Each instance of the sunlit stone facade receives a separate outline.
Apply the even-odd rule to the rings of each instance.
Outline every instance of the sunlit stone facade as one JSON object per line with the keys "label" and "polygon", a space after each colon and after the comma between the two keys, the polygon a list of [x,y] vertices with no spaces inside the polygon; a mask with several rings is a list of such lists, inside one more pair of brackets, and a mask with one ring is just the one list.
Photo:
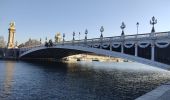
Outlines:
{"label": "sunlit stone facade", "polygon": [[9,32],[8,41],[7,47],[8,49],[16,47],[15,46],[14,40],[15,36],[15,30],[16,32],[15,26],[15,22],[11,22],[10,25],[9,30],[8,28]]}

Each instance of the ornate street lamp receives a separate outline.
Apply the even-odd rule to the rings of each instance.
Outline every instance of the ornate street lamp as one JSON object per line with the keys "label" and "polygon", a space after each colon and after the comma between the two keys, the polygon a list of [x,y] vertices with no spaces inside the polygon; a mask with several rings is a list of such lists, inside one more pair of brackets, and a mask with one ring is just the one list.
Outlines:
{"label": "ornate street lamp", "polygon": [[86,28],[85,33],[85,40],[87,40],[87,38],[88,30]]}
{"label": "ornate street lamp", "polygon": [[126,27],[126,25],[124,23],[123,21],[120,27],[122,30],[121,36],[124,36],[124,30]]}
{"label": "ornate street lamp", "polygon": [[157,19],[155,19],[154,15],[150,21],[150,24],[153,25],[151,32],[152,33],[154,33],[155,32],[154,25],[157,24]]}
{"label": "ornate street lamp", "polygon": [[137,34],[138,36],[138,32],[139,22],[136,23],[137,29]]}
{"label": "ornate street lamp", "polygon": [[48,47],[47,38],[46,36],[45,41],[45,46]]}
{"label": "ornate street lamp", "polygon": [[100,29],[101,34],[100,38],[103,38],[103,34],[102,34],[104,31],[104,27],[102,25]]}
{"label": "ornate street lamp", "polygon": [[63,33],[63,43],[64,45],[65,37],[65,33]]}
{"label": "ornate street lamp", "polygon": [[65,33],[63,33],[63,43],[65,40]]}
{"label": "ornate street lamp", "polygon": [[136,23],[137,28],[137,32],[136,37],[137,39],[138,33],[139,22]]}
{"label": "ornate street lamp", "polygon": [[75,32],[73,32],[73,41],[76,39],[74,38],[75,36]]}
{"label": "ornate street lamp", "polygon": [[41,43],[41,37],[40,39],[40,45]]}

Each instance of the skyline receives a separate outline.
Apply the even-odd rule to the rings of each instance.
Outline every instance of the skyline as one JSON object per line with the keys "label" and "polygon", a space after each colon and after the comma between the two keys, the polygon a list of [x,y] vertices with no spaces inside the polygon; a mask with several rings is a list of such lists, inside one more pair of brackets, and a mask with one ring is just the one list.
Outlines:
{"label": "skyline", "polygon": [[47,37],[54,40],[54,37],[57,32],[66,33],[66,40],[71,40],[73,31],[77,32],[75,38],[78,39],[78,32],[81,32],[81,40],[85,35],[85,29],[88,29],[88,33],[87,38],[98,38],[100,35],[100,27],[103,26],[105,30],[103,33],[104,37],[111,36],[119,36],[121,33],[120,24],[121,26],[122,20],[126,25],[125,34],[136,34],[136,22],[139,22],[139,33],[149,33],[152,27],[149,22],[154,15],[158,22],[155,26],[156,32],[163,31],[169,31],[170,27],[168,27],[170,20],[170,14],[167,13],[170,9],[168,5],[170,1],[166,0],[160,1],[162,0],[149,0],[151,1],[143,0],[125,0],[127,1],[119,0],[99,0],[101,1],[95,0],[92,1],[88,0],[84,1],[74,0],[70,1],[62,0],[49,0],[51,1],[43,0],[35,0],[37,1],[31,0],[1,0],[0,3],[0,35],[4,36],[6,42],[8,38],[8,33],[9,23],[14,20],[16,24],[16,28],[15,41],[19,41],[19,44],[25,42],[30,38],[39,40],[41,37],[44,42],[46,36]]}

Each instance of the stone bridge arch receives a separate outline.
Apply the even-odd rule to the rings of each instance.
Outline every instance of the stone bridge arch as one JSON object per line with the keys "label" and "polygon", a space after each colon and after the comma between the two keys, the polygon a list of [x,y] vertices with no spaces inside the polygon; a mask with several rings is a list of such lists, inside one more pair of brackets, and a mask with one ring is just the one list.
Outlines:
{"label": "stone bridge arch", "polygon": [[34,48],[29,50],[25,52],[20,54],[19,58],[22,59],[27,59],[31,58],[29,59],[38,58],[55,58],[59,59],[64,57],[76,54],[85,53],[91,53],[107,56],[116,57],[124,59],[126,59],[137,62],[148,65],[154,66],[165,69],[169,69],[170,68],[169,65],[161,63],[147,59],[131,55],[122,53],[120,52],[111,51],[102,49],[94,48],[85,47],[79,46],[61,45],[56,45],[58,46],[48,47],[44,47],[46,46]]}

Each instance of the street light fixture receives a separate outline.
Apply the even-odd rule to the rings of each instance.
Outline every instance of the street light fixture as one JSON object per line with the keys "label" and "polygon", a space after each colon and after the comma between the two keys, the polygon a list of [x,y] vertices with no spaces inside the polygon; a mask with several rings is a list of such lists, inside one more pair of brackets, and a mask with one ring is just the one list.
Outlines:
{"label": "street light fixture", "polygon": [[87,38],[88,30],[86,28],[85,33],[85,40],[87,40]]}
{"label": "street light fixture", "polygon": [[63,33],[63,41],[65,41],[65,33]]}
{"label": "street light fixture", "polygon": [[124,23],[123,21],[120,27],[122,30],[121,36],[124,36],[124,30],[126,27],[126,25]]}
{"label": "street light fixture", "polygon": [[138,36],[138,32],[139,22],[136,23],[137,29],[137,34]]}
{"label": "street light fixture", "polygon": [[40,39],[40,45],[41,43],[41,37]]}
{"label": "street light fixture", "polygon": [[104,27],[102,25],[100,29],[101,34],[100,38],[103,38],[103,34],[102,34],[104,31]]}
{"label": "street light fixture", "polygon": [[150,24],[153,25],[152,28],[151,33],[154,33],[155,32],[154,25],[157,24],[157,19],[155,19],[154,15],[150,21]]}
{"label": "street light fixture", "polygon": [[74,38],[75,36],[75,32],[73,32],[73,41],[76,39]]}
{"label": "street light fixture", "polygon": [[64,45],[65,37],[65,33],[63,33],[63,43]]}

